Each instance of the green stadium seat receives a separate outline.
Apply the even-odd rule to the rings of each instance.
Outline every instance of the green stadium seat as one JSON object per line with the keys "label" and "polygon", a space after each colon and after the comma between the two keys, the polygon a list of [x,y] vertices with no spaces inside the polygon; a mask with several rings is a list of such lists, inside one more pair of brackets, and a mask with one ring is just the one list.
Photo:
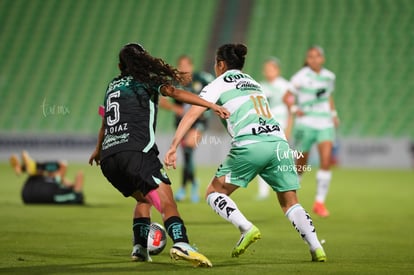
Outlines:
{"label": "green stadium seat", "polygon": [[[1,102],[0,131],[22,133],[64,133],[95,134],[101,120],[96,114],[97,106],[101,104],[107,82],[117,74],[117,52],[122,44],[133,41],[139,41],[154,55],[162,57],[173,65],[180,54],[190,54],[194,59],[196,68],[201,68],[206,58],[205,54],[218,1],[156,0],[92,1],[50,0],[1,0],[0,5],[0,31],[2,38],[0,45],[0,86]],[[249,48],[245,71],[260,80],[263,60],[271,55],[281,58],[283,75],[288,79],[302,66],[306,49],[313,44],[319,44],[325,48],[327,55],[326,66],[337,74],[335,98],[342,123],[338,133],[343,136],[406,136],[414,138],[414,98],[412,94],[414,87],[414,64],[412,28],[414,8],[410,0],[344,1],[316,0],[262,0],[254,1],[248,26],[246,43]],[[173,130],[173,115],[160,109],[158,130],[168,132]],[[65,115],[55,114],[44,115],[43,102],[52,107],[65,107],[71,112]]]}
{"label": "green stadium seat", "polygon": [[388,0],[368,1],[351,0],[346,1],[313,0],[307,1],[260,0],[255,2],[247,37],[247,43],[249,47],[249,59],[244,70],[261,80],[261,64],[266,56],[273,55],[281,58],[283,74],[288,79],[301,67],[307,47],[313,44],[318,44],[325,48],[327,55],[326,67],[337,74],[336,89],[334,96],[341,119],[340,136],[405,136],[414,138],[413,120],[414,116],[414,97],[412,93],[414,86],[413,70],[414,56],[412,51],[414,44],[412,37],[412,24],[414,16],[414,7],[409,0],[392,1]]}
{"label": "green stadium seat", "polygon": [[[207,44],[217,1],[193,1],[177,0],[173,3],[169,0],[84,1],[56,0],[2,0],[0,4],[0,24],[2,39],[0,46],[0,54],[2,65],[0,80],[2,100],[0,104],[2,111],[0,118],[0,131],[22,133],[53,133],[96,134],[101,119],[97,116],[97,108],[102,102],[107,82],[118,73],[117,67],[117,53],[121,46],[127,42],[140,41],[147,50],[173,64],[178,56],[185,53],[194,57],[196,67],[200,68],[204,61],[204,54]],[[161,109],[159,117],[159,131],[173,131],[173,116]],[[66,108],[71,112],[65,115],[55,113],[44,116],[42,103],[52,106]]]}

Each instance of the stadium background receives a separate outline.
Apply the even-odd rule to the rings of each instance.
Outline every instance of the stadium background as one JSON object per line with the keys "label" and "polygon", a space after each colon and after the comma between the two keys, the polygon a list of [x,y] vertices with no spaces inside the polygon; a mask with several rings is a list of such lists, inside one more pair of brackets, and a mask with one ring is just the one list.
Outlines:
{"label": "stadium background", "polygon": [[[214,51],[221,44],[231,42],[247,43],[249,51],[244,71],[261,80],[261,64],[267,56],[277,56],[282,60],[283,74],[287,79],[302,66],[306,49],[315,43],[326,49],[327,67],[337,74],[335,98],[342,125],[338,130],[342,152],[347,152],[344,163],[368,164],[383,166],[411,167],[410,149],[414,134],[414,80],[413,76],[414,53],[414,7],[410,0],[337,0],[294,0],[288,1],[256,0],[236,1],[136,0],[116,1],[94,0],[0,0],[0,97],[0,159],[6,159],[9,153],[24,147],[32,151],[45,152],[49,155],[63,154],[70,159],[83,159],[93,145],[100,120],[96,113],[108,81],[117,74],[117,54],[121,46],[127,42],[138,41],[152,54],[174,64],[178,56],[184,53],[189,54],[194,58],[196,68],[212,72]],[[158,122],[158,136],[161,147],[173,133],[172,115],[161,109]],[[204,145],[221,144],[226,136],[214,118]],[[200,160],[208,163],[212,160],[205,156]],[[223,151],[221,147],[215,151]]]}
{"label": "stadium background", "polygon": [[[0,245],[0,274],[152,274],[343,274],[412,274],[414,269],[413,239],[414,214],[412,210],[413,170],[385,169],[395,167],[412,167],[410,147],[414,137],[413,55],[414,45],[414,6],[411,0],[263,0],[251,1],[217,0],[0,0]],[[226,42],[244,42],[250,47],[245,71],[261,80],[261,62],[270,55],[278,56],[283,62],[283,75],[288,78],[301,67],[306,49],[310,44],[319,44],[325,48],[327,56],[326,67],[338,74],[335,97],[342,124],[338,132],[340,167],[334,168],[334,177],[327,202],[332,215],[327,220],[313,216],[320,239],[324,239],[329,258],[326,264],[311,264],[307,249],[277,206],[274,198],[262,201],[255,200],[257,186],[253,184],[232,196],[242,210],[263,232],[263,240],[254,245],[244,257],[230,259],[230,251],[238,237],[237,230],[221,219],[204,203],[181,202],[179,207],[188,227],[191,239],[214,264],[214,269],[196,271],[186,263],[171,263],[167,249],[150,264],[130,262],[131,211],[134,203],[132,199],[125,199],[108,184],[98,168],[86,166],[86,161],[94,145],[100,120],[97,114],[97,106],[101,104],[107,83],[117,72],[117,54],[122,44],[138,40],[153,54],[173,63],[181,53],[193,55],[197,68],[211,71],[215,47]],[[70,180],[79,169],[85,172],[86,206],[77,206],[24,205],[20,197],[24,177],[16,177],[6,161],[12,151],[17,153],[25,148],[36,158],[65,158],[71,160],[68,172]],[[205,135],[197,152],[197,175],[200,179],[202,193],[226,151],[226,135],[213,118],[211,128]],[[299,195],[303,206],[310,210],[314,199],[316,168],[305,174]],[[157,140],[165,147],[173,133],[172,115],[161,110],[158,125]],[[177,189],[181,178],[181,170],[170,170],[168,174]],[[160,222],[160,215],[154,214],[154,220]],[[363,168],[349,169],[352,165]]]}

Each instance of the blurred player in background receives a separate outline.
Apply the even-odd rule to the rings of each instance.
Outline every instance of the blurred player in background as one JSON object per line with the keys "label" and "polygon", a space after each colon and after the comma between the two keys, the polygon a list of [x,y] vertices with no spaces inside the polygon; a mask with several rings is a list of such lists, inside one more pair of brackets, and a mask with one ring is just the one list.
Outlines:
{"label": "blurred player in background", "polygon": [[[181,188],[176,193],[174,198],[178,201],[182,201],[186,196],[186,187],[188,182],[191,182],[192,186],[191,191],[191,201],[195,203],[199,201],[199,184],[195,174],[194,150],[198,145],[203,133],[207,129],[208,123],[208,112],[205,112],[192,126],[181,143],[183,152],[184,162],[182,173],[182,179]],[[190,56],[186,55],[183,55],[178,58],[177,68],[180,72],[184,72],[191,75],[191,79],[179,87],[198,95],[201,91],[203,87],[210,83],[214,78],[212,75],[206,72],[194,72],[193,62]],[[169,102],[167,98],[163,97],[160,101],[160,106],[175,113],[175,126],[177,127],[181,119],[185,113],[192,105],[187,104],[178,100],[174,100],[174,103]]]}
{"label": "blurred player in background", "polygon": [[[252,179],[258,175],[262,176],[276,193],[281,207],[286,216],[309,246],[313,261],[326,262],[326,255],[319,241],[311,218],[299,203],[297,198],[296,191],[300,186],[293,159],[289,153],[290,149],[282,129],[270,112],[266,97],[258,83],[248,75],[241,71],[244,65],[247,48],[241,44],[227,44],[222,46],[217,50],[215,64],[216,79],[202,90],[200,97],[214,103],[216,102],[230,111],[230,117],[223,122],[232,138],[232,146],[226,159],[219,167],[206,192],[207,202],[212,209],[222,217],[237,227],[242,235],[231,253],[233,257],[237,257],[245,252],[249,245],[262,237],[258,228],[247,219],[238,208],[236,204],[229,196],[240,187],[246,187]],[[164,161],[167,166],[176,166],[176,150],[181,140],[197,118],[205,111],[204,107],[193,106],[182,119],[177,129],[169,150],[166,154]]]}
{"label": "blurred player in background", "polygon": [[[286,105],[283,100],[284,97],[287,92],[292,89],[290,82],[285,79],[281,76],[280,63],[279,59],[275,57],[270,57],[264,62],[263,67],[263,73],[265,80],[260,82],[262,89],[268,100],[271,112],[274,117],[280,124],[280,125],[285,132],[285,134],[288,140],[290,138],[291,128],[292,122],[289,123],[288,121],[293,119],[293,116],[289,113]],[[258,199],[261,200],[269,197],[270,189],[267,183],[259,176],[258,179]]]}
{"label": "blurred player in background", "polygon": [[17,155],[12,155],[10,158],[10,163],[17,176],[26,173],[28,176],[22,190],[22,199],[27,204],[33,204],[37,203],[46,204],[84,204],[84,197],[82,191],[84,183],[84,179],[83,172],[79,171],[76,176],[73,182],[66,178],[67,164],[63,161],[53,161],[41,162],[33,160],[27,152],[23,151],[21,155],[22,161],[21,163]]}
{"label": "blurred player in background", "polygon": [[[322,217],[329,217],[329,212],[326,207],[325,203],[332,176],[331,169],[332,149],[335,136],[335,127],[338,127],[339,121],[332,95],[334,90],[335,78],[335,74],[323,67],[325,60],[324,50],[318,46],[314,46],[308,49],[304,67],[295,74],[291,79],[294,89],[288,92],[285,97],[285,101],[291,113],[295,115],[294,124],[294,139],[295,149],[303,153],[303,156],[297,160],[298,173],[301,176],[307,163],[310,150],[313,144],[317,144],[320,160],[320,168],[316,174],[317,187],[315,201],[313,207],[313,211],[318,215]],[[289,99],[293,94],[296,97],[294,102]]]}
{"label": "blurred player in background", "polygon": [[174,244],[170,251],[171,257],[177,260],[182,259],[192,262],[196,266],[211,267],[211,262],[203,255],[190,246],[184,222],[181,218],[174,200],[170,181],[158,157],[159,152],[155,140],[155,133],[159,95],[170,96],[184,102],[201,105],[211,109],[223,117],[229,116],[227,112],[221,107],[210,103],[191,93],[173,87],[172,83],[182,83],[185,79],[186,74],[180,72],[160,59],[152,56],[139,44],[132,43],[124,46],[119,53],[119,63],[120,75],[109,83],[105,96],[103,117],[96,148],[89,160],[90,165],[94,162],[101,165],[101,169],[108,181],[126,197],[133,197],[136,201],[133,220],[134,245],[131,257],[135,261],[151,261],[147,247],[148,234],[150,227],[150,209],[153,204],[162,214],[165,227]]}

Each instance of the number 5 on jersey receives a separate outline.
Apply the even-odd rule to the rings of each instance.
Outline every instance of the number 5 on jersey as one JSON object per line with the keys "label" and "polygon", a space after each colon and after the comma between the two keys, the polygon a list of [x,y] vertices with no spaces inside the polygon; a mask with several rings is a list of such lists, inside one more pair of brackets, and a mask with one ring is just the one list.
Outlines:
{"label": "number 5 on jersey", "polygon": [[113,118],[112,116],[108,116],[107,119],[107,124],[108,126],[112,126],[118,123],[120,119],[119,104],[118,102],[114,101],[113,100],[120,97],[120,91],[116,91],[108,95],[107,101],[106,104],[106,112],[110,112],[112,108],[113,110]]}

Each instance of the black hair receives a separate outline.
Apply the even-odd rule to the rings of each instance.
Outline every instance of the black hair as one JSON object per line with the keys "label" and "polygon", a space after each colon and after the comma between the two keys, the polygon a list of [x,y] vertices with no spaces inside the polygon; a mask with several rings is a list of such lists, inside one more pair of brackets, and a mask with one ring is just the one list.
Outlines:
{"label": "black hair", "polygon": [[245,57],[247,53],[247,47],[243,44],[225,44],[218,48],[216,55],[216,60],[219,61],[224,61],[229,69],[236,69],[240,70],[243,68],[245,61]]}
{"label": "black hair", "polygon": [[172,66],[166,63],[162,59],[151,56],[140,44],[135,43],[131,43],[124,46],[119,53],[119,67],[121,71],[121,76],[130,75],[135,79],[143,83],[158,86],[164,84],[173,84],[177,82],[180,83],[184,80],[182,73]]}

